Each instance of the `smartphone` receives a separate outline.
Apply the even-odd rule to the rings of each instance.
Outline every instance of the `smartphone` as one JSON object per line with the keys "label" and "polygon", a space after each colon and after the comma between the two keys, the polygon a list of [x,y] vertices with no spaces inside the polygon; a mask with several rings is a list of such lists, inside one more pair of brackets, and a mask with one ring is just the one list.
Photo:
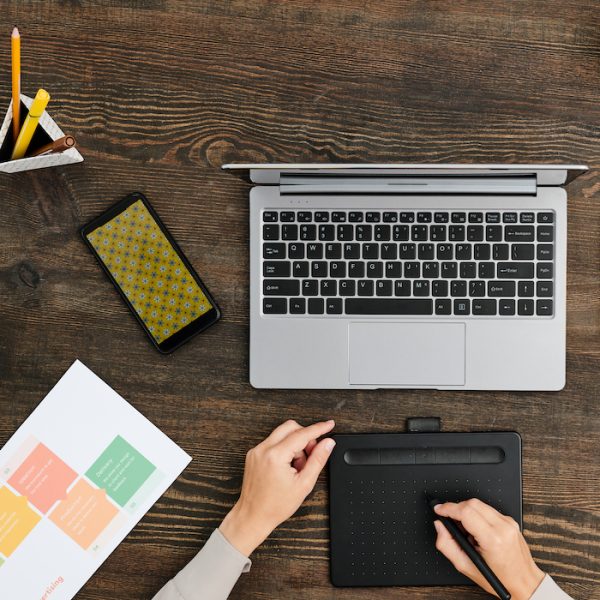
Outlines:
{"label": "smartphone", "polygon": [[137,192],[129,195],[81,229],[82,237],[94,254],[104,270],[156,347],[162,353],[169,353],[220,319],[220,310],[197,274],[144,195]]}

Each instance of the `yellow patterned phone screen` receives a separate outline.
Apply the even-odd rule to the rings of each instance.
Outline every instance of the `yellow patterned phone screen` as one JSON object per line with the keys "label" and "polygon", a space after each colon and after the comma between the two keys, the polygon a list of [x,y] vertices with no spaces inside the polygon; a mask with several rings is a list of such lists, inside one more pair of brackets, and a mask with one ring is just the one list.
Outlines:
{"label": "yellow patterned phone screen", "polygon": [[155,221],[143,202],[139,199],[117,216],[86,236],[157,342],[162,342],[212,308],[210,303]]}

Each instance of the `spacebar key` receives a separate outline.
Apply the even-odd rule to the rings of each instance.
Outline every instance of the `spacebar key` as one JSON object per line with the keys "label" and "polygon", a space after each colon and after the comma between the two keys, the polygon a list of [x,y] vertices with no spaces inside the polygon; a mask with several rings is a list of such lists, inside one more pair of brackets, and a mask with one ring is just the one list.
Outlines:
{"label": "spacebar key", "polygon": [[349,315],[433,315],[433,301],[430,299],[400,299],[378,298],[348,298],[345,302],[345,313]]}

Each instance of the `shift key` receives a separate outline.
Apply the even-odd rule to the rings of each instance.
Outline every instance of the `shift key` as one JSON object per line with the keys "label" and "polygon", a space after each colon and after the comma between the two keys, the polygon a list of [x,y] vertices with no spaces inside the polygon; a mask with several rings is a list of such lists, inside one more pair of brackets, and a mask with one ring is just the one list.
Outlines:
{"label": "shift key", "polygon": [[263,282],[263,295],[268,296],[297,296],[300,292],[300,284],[299,280],[287,279],[265,279]]}
{"label": "shift key", "polygon": [[529,262],[499,262],[497,265],[497,279],[532,279],[534,276],[534,264]]}

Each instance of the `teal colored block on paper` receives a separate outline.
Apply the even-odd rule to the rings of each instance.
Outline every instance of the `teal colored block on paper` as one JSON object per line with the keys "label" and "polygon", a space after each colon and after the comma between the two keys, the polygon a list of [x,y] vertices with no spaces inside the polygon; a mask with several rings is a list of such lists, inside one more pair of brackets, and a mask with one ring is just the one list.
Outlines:
{"label": "teal colored block on paper", "polygon": [[107,495],[123,508],[157,468],[124,439],[120,436],[117,436],[94,463],[86,473],[86,477],[100,488],[106,490]]}

